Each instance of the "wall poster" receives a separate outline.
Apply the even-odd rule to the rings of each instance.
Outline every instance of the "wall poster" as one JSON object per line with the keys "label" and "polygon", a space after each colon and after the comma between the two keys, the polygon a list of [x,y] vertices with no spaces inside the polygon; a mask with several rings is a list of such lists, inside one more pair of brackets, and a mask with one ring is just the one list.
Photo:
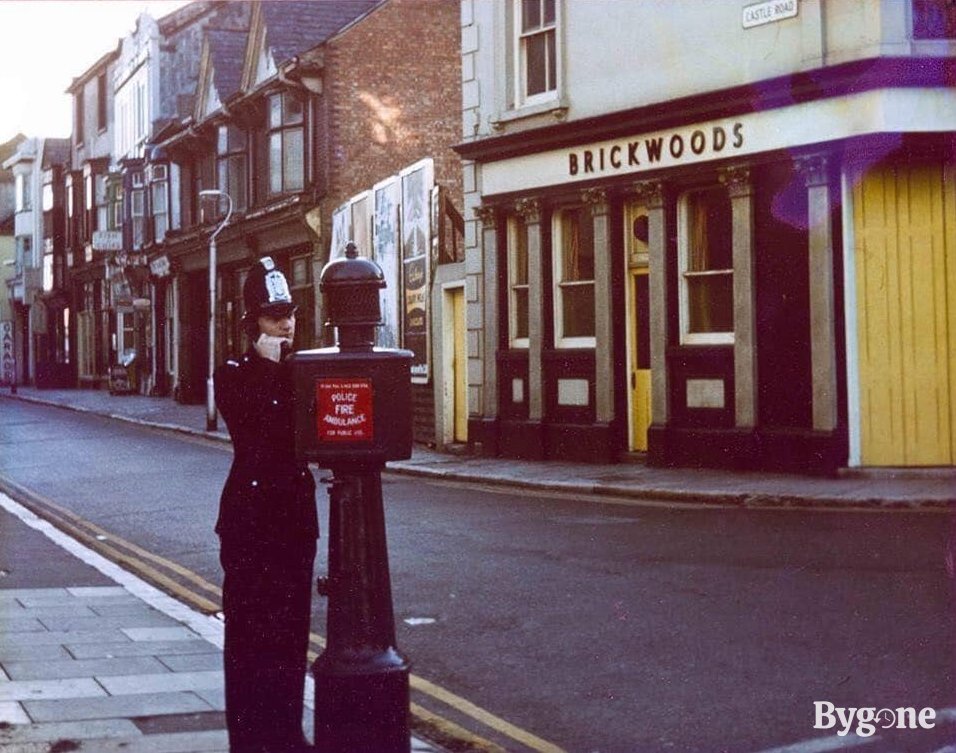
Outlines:
{"label": "wall poster", "polygon": [[383,325],[376,330],[376,346],[396,349],[400,346],[401,324],[400,296],[401,284],[401,266],[399,260],[399,181],[397,177],[391,177],[374,185],[372,192],[374,207],[373,218],[373,259],[381,268],[385,277],[386,287],[382,292],[382,311]]}
{"label": "wall poster", "polygon": [[329,256],[330,261],[340,257],[344,256],[345,245],[351,238],[352,229],[351,224],[351,212],[350,203],[347,201],[334,210],[332,214],[332,235]]}
{"label": "wall poster", "polygon": [[403,316],[403,346],[414,354],[411,366],[412,382],[425,383],[429,380],[429,357],[430,349],[428,319],[428,300],[430,285],[430,203],[431,191],[433,184],[433,161],[427,158],[401,171],[401,249],[403,264],[404,297]]}

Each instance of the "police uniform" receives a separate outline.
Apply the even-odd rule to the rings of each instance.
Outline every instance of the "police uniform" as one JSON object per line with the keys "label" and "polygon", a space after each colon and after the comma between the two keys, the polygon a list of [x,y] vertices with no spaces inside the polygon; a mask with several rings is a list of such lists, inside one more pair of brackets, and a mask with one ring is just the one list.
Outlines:
{"label": "police uniform", "polygon": [[[223,604],[225,619],[224,669],[227,722],[231,753],[296,752],[302,749],[303,694],[310,623],[313,564],[318,533],[314,478],[305,463],[297,462],[294,455],[293,394],[290,364],[263,358],[252,347],[244,355],[217,368],[214,377],[216,402],[233,441],[234,459],[222,493],[216,531],[221,541],[220,559],[224,571]],[[292,306],[285,280],[266,256],[250,270],[244,290],[247,317],[256,317],[279,305]],[[272,285],[265,285],[271,272]]]}

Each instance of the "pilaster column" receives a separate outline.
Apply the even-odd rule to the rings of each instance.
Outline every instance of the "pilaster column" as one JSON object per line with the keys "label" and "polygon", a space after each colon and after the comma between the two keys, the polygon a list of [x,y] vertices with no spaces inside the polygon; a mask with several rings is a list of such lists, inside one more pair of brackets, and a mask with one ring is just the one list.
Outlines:
{"label": "pilaster column", "polygon": [[828,160],[823,154],[797,158],[797,168],[803,174],[807,187],[809,230],[809,285],[812,386],[812,418],[814,431],[834,431],[838,418],[833,249]]}
{"label": "pilaster column", "polygon": [[756,319],[754,252],[753,191],[750,170],[744,167],[728,168],[720,174],[720,180],[728,189],[732,207],[733,266],[735,402],[735,422],[737,427],[748,428],[756,426],[758,414],[757,395]]}
{"label": "pilaster column", "polygon": [[[490,205],[480,205],[473,210],[480,221],[480,251],[483,264],[475,282],[478,292],[476,305],[467,307],[467,318],[469,362],[469,387],[481,396],[481,406],[469,404],[469,414],[492,418],[498,416],[497,373],[498,315],[497,306],[498,295],[497,266],[497,209]],[[480,373],[480,383],[471,375]]]}
{"label": "pilaster column", "polygon": [[649,325],[651,380],[651,402],[652,424],[662,426],[669,422],[668,388],[668,375],[666,357],[666,349],[668,341],[666,253],[666,237],[663,183],[656,180],[640,181],[634,185],[634,192],[648,211],[648,271],[650,320]]}
{"label": "pilaster column", "polygon": [[610,423],[614,417],[614,347],[611,311],[612,283],[612,271],[610,247],[609,207],[606,189],[592,188],[582,191],[582,199],[590,214],[593,226],[594,258],[595,353],[596,370],[595,379],[595,418],[598,423]]}
{"label": "pilaster column", "polygon": [[528,330],[529,338],[527,394],[528,398],[529,420],[540,421],[544,414],[542,350],[543,336],[543,302],[541,224],[541,201],[535,198],[522,198],[515,203],[515,210],[522,218],[525,225],[528,261]]}

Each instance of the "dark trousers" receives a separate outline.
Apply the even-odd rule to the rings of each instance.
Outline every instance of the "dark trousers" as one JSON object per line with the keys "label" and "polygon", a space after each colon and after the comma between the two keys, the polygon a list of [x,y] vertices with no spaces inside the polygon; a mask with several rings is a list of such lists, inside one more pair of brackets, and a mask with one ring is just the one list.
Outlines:
{"label": "dark trousers", "polygon": [[302,742],[303,700],[310,622],[313,563],[316,549],[315,541],[271,543],[253,542],[222,537],[220,559],[224,571],[223,602],[225,622],[224,669],[227,726],[231,753],[253,753],[299,750]]}

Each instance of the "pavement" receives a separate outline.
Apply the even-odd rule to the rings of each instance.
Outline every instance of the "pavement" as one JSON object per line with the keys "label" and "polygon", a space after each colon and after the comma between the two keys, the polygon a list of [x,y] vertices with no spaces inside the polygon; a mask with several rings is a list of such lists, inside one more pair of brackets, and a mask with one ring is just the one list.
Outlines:
{"label": "pavement", "polygon": [[[439,452],[417,443],[410,460],[390,462],[386,470],[396,473],[455,481],[631,500],[694,504],[713,504],[746,507],[769,507],[908,508],[946,508],[956,505],[956,467],[924,469],[845,469],[833,477],[814,477],[792,474],[730,471],[710,469],[654,468],[638,460],[614,465],[601,465],[552,461],[525,461]],[[204,405],[182,405],[169,398],[109,394],[101,390],[54,390],[19,387],[16,396],[4,390],[0,397],[13,398],[98,414],[143,425],[230,442],[221,420],[217,432],[205,432],[206,410]]]}

